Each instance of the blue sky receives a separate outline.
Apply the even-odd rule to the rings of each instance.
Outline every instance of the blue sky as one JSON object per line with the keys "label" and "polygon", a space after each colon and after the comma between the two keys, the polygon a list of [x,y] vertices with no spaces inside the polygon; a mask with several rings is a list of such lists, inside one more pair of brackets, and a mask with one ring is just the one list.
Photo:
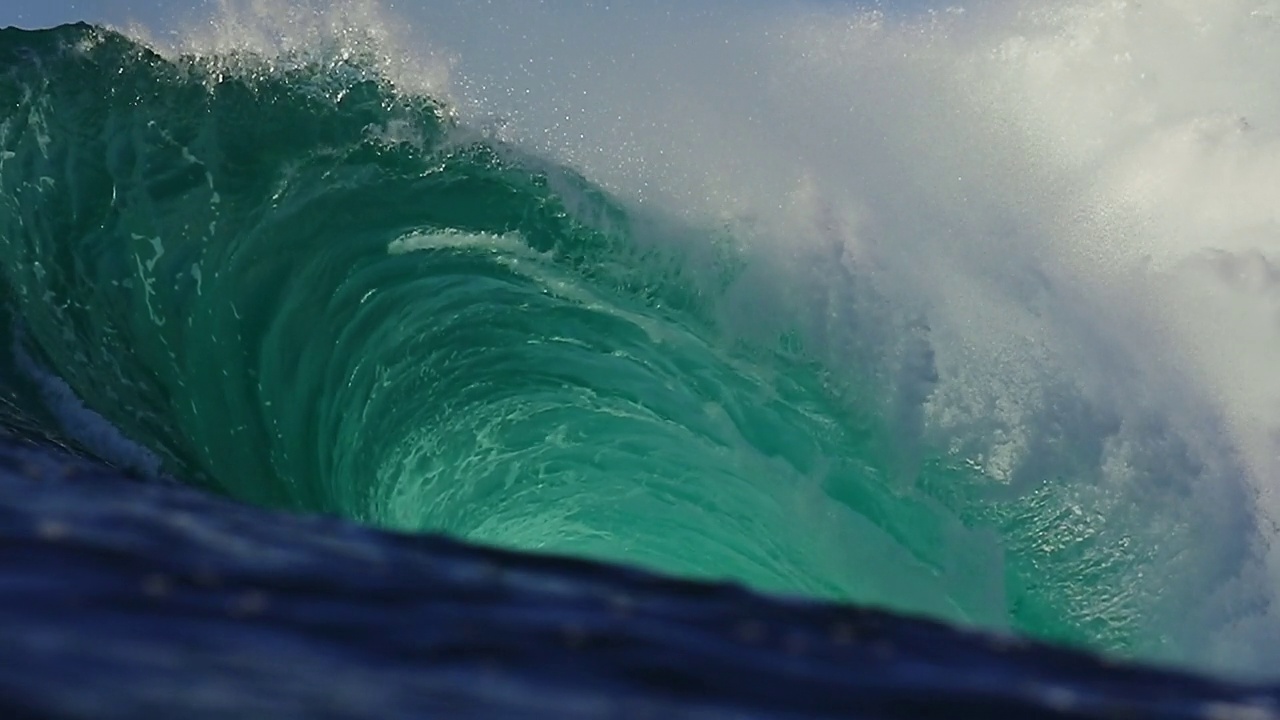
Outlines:
{"label": "blue sky", "polygon": [[44,27],[79,20],[124,24],[132,20],[151,22],[162,16],[164,7],[177,5],[198,6],[203,4],[203,0],[179,0],[173,3],[162,0],[8,0],[0,10],[0,26],[16,25],[29,28]]}
{"label": "blue sky", "polygon": [[[28,28],[46,27],[80,20],[92,22],[122,25],[139,22],[157,29],[163,29],[191,14],[200,14],[212,4],[212,0],[4,0],[0,9],[0,27],[15,25]],[[944,4],[940,0],[883,0],[884,5],[905,8]],[[848,5],[873,4],[876,0],[820,0],[824,3]],[[406,7],[424,7],[436,4],[428,0],[400,0],[399,5]],[[396,4],[393,0],[389,0],[388,4]]]}

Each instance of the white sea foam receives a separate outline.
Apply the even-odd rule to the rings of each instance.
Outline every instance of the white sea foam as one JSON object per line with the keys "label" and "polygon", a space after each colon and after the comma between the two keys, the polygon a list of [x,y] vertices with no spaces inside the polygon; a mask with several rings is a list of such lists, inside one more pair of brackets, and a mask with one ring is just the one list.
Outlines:
{"label": "white sea foam", "polygon": [[37,387],[46,405],[67,435],[101,458],[123,469],[138,473],[145,479],[172,481],[163,471],[162,461],[155,453],[125,437],[115,426],[85,405],[65,381],[40,367],[24,347],[20,336],[15,336],[11,349],[17,365]]}
{"label": "white sea foam", "polygon": [[390,10],[391,5],[374,0],[199,0],[193,8],[175,5],[163,20],[143,23],[134,18],[121,18],[115,23],[128,34],[169,55],[191,54],[209,57],[269,60],[275,69],[288,68],[291,63],[338,62],[359,58],[362,63],[372,62],[383,75],[404,91],[428,94],[446,101],[450,96],[450,66],[453,60],[440,49],[444,46],[428,40]]}

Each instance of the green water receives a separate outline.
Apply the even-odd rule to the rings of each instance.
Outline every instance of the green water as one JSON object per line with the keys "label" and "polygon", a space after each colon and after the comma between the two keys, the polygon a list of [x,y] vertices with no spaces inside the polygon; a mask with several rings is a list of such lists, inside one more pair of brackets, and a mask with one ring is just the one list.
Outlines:
{"label": "green water", "polygon": [[[1143,573],[1163,552],[1156,543],[1131,542],[1130,498],[1100,488],[1095,456],[1062,465],[1078,482],[1050,476],[1014,490],[984,478],[968,459],[914,436],[891,365],[892,352],[854,354],[840,367],[812,352],[802,293],[758,297],[756,333],[730,332],[723,318],[761,273],[747,248],[724,228],[702,229],[630,208],[574,172],[471,131],[436,100],[398,90],[361,58],[164,58],[116,34],[79,25],[41,33],[0,31],[0,266],[0,282],[34,363],[63,379],[85,404],[160,458],[166,473],[251,503],[347,517],[396,530],[431,531],[508,547],[609,559],[688,576],[736,580],[763,589],[869,603],[1121,652],[1160,653],[1164,637],[1147,622],[1175,607]],[[759,284],[759,293],[788,286],[783,278]]]}

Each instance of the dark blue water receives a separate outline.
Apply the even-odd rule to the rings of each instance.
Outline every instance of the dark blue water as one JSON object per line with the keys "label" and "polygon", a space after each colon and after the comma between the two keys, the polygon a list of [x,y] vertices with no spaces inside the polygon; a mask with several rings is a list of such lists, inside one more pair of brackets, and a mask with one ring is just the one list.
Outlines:
{"label": "dark blue water", "polygon": [[763,597],[737,587],[676,581],[611,566],[475,548],[441,538],[391,535],[335,521],[264,511],[177,486],[142,484],[108,465],[23,434],[12,417],[0,442],[0,583],[0,713],[13,718],[769,718],[1280,718],[1280,688],[1249,687],[1136,668],[1007,638],[989,637],[873,610]]}

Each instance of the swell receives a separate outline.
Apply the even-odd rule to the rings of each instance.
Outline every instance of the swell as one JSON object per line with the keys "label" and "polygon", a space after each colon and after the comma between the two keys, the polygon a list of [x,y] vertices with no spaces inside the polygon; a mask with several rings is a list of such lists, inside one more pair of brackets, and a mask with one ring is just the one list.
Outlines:
{"label": "swell", "polygon": [[[742,227],[697,228],[619,201],[574,172],[466,126],[441,101],[394,85],[370,57],[337,48],[278,57],[238,54],[168,58],[120,35],[86,25],[41,32],[1,31],[0,280],[16,321],[16,374],[65,385],[85,406],[158,458],[162,472],[248,502],[515,547],[607,558],[694,576],[736,579],[758,587],[877,604],[1145,657],[1190,662],[1202,640],[1241,615],[1195,597],[1195,589],[1227,582],[1249,558],[1242,534],[1200,544],[1217,530],[1250,525],[1248,499],[1235,497],[1206,513],[1186,504],[1151,503],[1145,482],[1177,482],[1222,472],[1215,453],[1156,426],[1161,445],[1127,450],[1144,481],[1110,487],[1108,448],[1129,440],[1112,410],[1065,381],[1045,380],[1047,428],[1030,440],[1034,457],[1005,485],[990,483],[967,450],[980,436],[930,440],[922,417],[937,378],[928,319],[902,310],[840,265],[837,245],[789,264],[746,247]],[[828,305],[858,310],[834,323]],[[32,405],[22,417],[47,418],[50,410]]]}
{"label": "swell", "polygon": [[[248,56],[235,71],[192,57],[173,63],[111,32],[80,26],[9,41],[13,65],[4,94],[20,106],[4,124],[6,198],[5,265],[22,325],[39,360],[127,435],[161,455],[174,474],[253,503],[343,515],[390,527],[439,530],[474,540],[647,562],[673,571],[734,577],[781,589],[844,596],[856,591],[813,545],[796,513],[823,513],[822,477],[858,436],[832,422],[816,377],[788,378],[780,361],[713,346],[700,282],[684,278],[687,259],[635,240],[628,214],[581,178],[459,128],[434,99],[399,93],[358,58],[325,65],[302,62],[284,71]],[[731,276],[732,262],[717,262],[709,286]]]}

